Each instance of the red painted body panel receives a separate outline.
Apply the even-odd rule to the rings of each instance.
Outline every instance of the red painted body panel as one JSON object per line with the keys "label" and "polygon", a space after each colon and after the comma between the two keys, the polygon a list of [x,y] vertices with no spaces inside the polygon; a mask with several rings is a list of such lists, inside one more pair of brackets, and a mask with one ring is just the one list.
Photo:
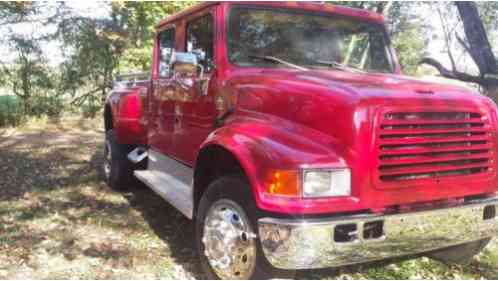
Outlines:
{"label": "red painted body panel", "polygon": [[[259,207],[270,211],[298,214],[308,214],[370,210],[381,210],[386,207],[455,198],[478,194],[492,193],[497,191],[496,163],[493,156],[491,172],[487,174],[412,180],[393,183],[386,189],[386,184],[378,182],[378,163],[375,145],[377,131],[376,118],[378,111],[400,109],[404,111],[418,109],[434,111],[479,111],[488,116],[492,124],[491,137],[496,138],[496,108],[485,96],[452,86],[432,84],[396,75],[363,75],[331,71],[326,73],[300,72],[292,70],[245,69],[232,71],[226,79],[231,91],[238,96],[237,111],[224,127],[214,133],[208,141],[231,149],[239,159],[252,181]],[[272,169],[287,169],[296,170],[304,167],[349,167],[352,171],[353,196],[345,198],[330,198],[299,200],[274,197],[263,193],[267,187],[262,185],[266,176],[265,172]],[[420,88],[431,89],[435,94],[421,94],[416,92]],[[498,153],[493,142],[491,155]]]}
{"label": "red painted body panel", "polygon": [[106,103],[110,105],[111,107],[113,119],[113,127],[118,141],[124,144],[143,145],[147,145],[147,117],[146,119],[144,104],[147,104],[147,85],[120,90],[115,90],[110,94]]}
{"label": "red painted body panel", "polygon": [[[496,193],[498,189],[496,166],[496,133],[498,121],[497,108],[488,98],[469,90],[453,86],[426,82],[403,76],[396,62],[395,74],[365,74],[333,70],[300,71],[287,68],[256,68],[238,67],[228,63],[226,45],[226,19],[232,3],[206,3],[167,19],[158,25],[159,30],[173,23],[177,30],[177,50],[184,50],[186,21],[208,11],[215,15],[215,69],[212,74],[208,94],[202,97],[189,91],[183,91],[169,107],[161,109],[161,103],[150,97],[146,108],[137,88],[115,93],[110,98],[120,141],[142,144],[147,141],[164,153],[194,167],[197,154],[201,148],[211,145],[223,146],[237,158],[251,183],[258,207],[268,211],[291,214],[320,214],[366,210],[379,211],[389,207],[402,207],[415,203],[457,199],[472,195]],[[471,156],[465,155],[465,165],[477,165],[473,161],[480,157],[486,157],[488,168],[485,173],[476,172],[463,175],[391,181],[382,180],[382,176],[406,172],[406,165],[415,165],[409,171],[439,170],[438,166],[420,167],[406,159],[388,158],[391,151],[381,151],[381,145],[399,145],[396,139],[384,139],[386,134],[415,134],[414,128],[386,131],[384,125],[394,121],[382,117],[392,113],[426,112],[433,113],[470,112],[478,115],[484,127],[471,129],[479,133],[479,137],[464,136],[468,138],[486,138],[486,145],[476,144],[479,149],[485,147],[487,153]],[[276,169],[298,170],[307,167],[349,167],[352,172],[352,195],[347,197],[308,199],[294,199],[268,195],[264,183],[269,172]],[[276,6],[345,15],[369,21],[382,22],[382,17],[374,13],[329,5],[287,2],[258,3],[245,4]],[[218,99],[224,100],[224,108],[234,108],[233,112],[221,128],[215,128],[212,121],[224,111],[215,106]],[[160,110],[171,113],[170,135],[164,140],[160,129],[168,126],[157,117]],[[157,84],[157,62],[158,52],[156,47],[152,72],[153,85]],[[458,134],[454,129],[440,129],[442,134]],[[448,155],[444,160],[449,162],[461,159]],[[415,153],[425,153],[427,149],[416,147]],[[416,140],[402,140],[401,146]],[[413,161],[429,161],[422,156]],[[423,128],[417,128],[417,134],[424,134]],[[383,165],[392,170],[381,170]]]}

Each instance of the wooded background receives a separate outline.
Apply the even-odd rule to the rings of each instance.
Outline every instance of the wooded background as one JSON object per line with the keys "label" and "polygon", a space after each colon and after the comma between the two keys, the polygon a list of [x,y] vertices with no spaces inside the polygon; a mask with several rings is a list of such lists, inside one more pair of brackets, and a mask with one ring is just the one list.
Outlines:
{"label": "wooded background", "polygon": [[[0,47],[5,52],[0,58],[0,126],[15,125],[32,116],[44,116],[57,117],[66,112],[82,113],[86,116],[93,117],[101,110],[103,99],[111,88],[113,79],[120,73],[149,71],[150,66],[154,27],[160,19],[194,4],[194,0],[173,2],[100,2],[98,8],[108,10],[108,15],[101,17],[83,16],[63,2],[50,3],[38,2],[0,2]],[[332,3],[377,11],[385,15],[388,29],[404,72],[410,75],[438,74],[444,77],[467,82],[496,101],[498,96],[498,69],[496,57],[493,50],[498,42],[496,36],[498,29],[498,2],[401,2],[335,1]],[[430,47],[438,42],[444,42],[444,57],[431,57]],[[46,52],[47,48],[57,49],[57,60],[54,64],[53,52]],[[434,24],[439,24],[442,32],[436,33],[431,29]],[[28,32],[26,26],[35,27]],[[422,62],[427,67],[419,67]]]}

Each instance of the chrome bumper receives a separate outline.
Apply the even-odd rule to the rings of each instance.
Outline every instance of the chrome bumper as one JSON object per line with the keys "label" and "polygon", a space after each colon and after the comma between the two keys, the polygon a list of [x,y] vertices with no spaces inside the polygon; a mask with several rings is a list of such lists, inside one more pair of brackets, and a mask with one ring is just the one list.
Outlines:
{"label": "chrome bumper", "polygon": [[387,215],[365,215],[328,219],[302,220],[265,218],[259,219],[259,236],[265,256],[274,267],[282,269],[308,269],[340,266],[361,263],[383,259],[427,252],[498,235],[498,218],[496,214],[498,207],[498,197],[457,207],[401,214]]}

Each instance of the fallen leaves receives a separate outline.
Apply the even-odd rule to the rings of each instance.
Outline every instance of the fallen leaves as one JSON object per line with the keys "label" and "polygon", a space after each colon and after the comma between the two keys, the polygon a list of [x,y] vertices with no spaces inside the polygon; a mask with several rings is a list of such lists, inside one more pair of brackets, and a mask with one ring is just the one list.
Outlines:
{"label": "fallen leaves", "polygon": [[[192,224],[154,193],[146,189],[133,189],[126,193],[116,193],[106,187],[99,175],[103,137],[101,120],[70,120],[57,124],[47,122],[29,123],[24,127],[10,132],[10,136],[0,135],[0,246],[0,279],[185,279],[204,278],[198,264],[198,257],[193,245],[193,231]],[[349,269],[298,272],[297,277],[307,279],[448,279],[458,278],[467,279],[491,278],[498,279],[498,245],[495,240],[471,265],[460,267],[449,267],[426,258],[380,266],[362,266]]]}

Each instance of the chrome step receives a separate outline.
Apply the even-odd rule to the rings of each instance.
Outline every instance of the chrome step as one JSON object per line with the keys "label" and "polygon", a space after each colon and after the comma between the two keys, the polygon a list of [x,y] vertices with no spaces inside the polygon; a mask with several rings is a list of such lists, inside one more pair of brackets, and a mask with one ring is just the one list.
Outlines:
{"label": "chrome step", "polygon": [[136,164],[144,160],[148,155],[147,149],[143,147],[137,147],[127,155],[127,157],[132,163]]}
{"label": "chrome step", "polygon": [[134,172],[135,177],[136,177],[187,217],[191,219],[193,218],[193,190],[192,186],[193,174],[193,169],[173,159],[152,150],[149,150],[148,165],[148,170],[138,170]]}

